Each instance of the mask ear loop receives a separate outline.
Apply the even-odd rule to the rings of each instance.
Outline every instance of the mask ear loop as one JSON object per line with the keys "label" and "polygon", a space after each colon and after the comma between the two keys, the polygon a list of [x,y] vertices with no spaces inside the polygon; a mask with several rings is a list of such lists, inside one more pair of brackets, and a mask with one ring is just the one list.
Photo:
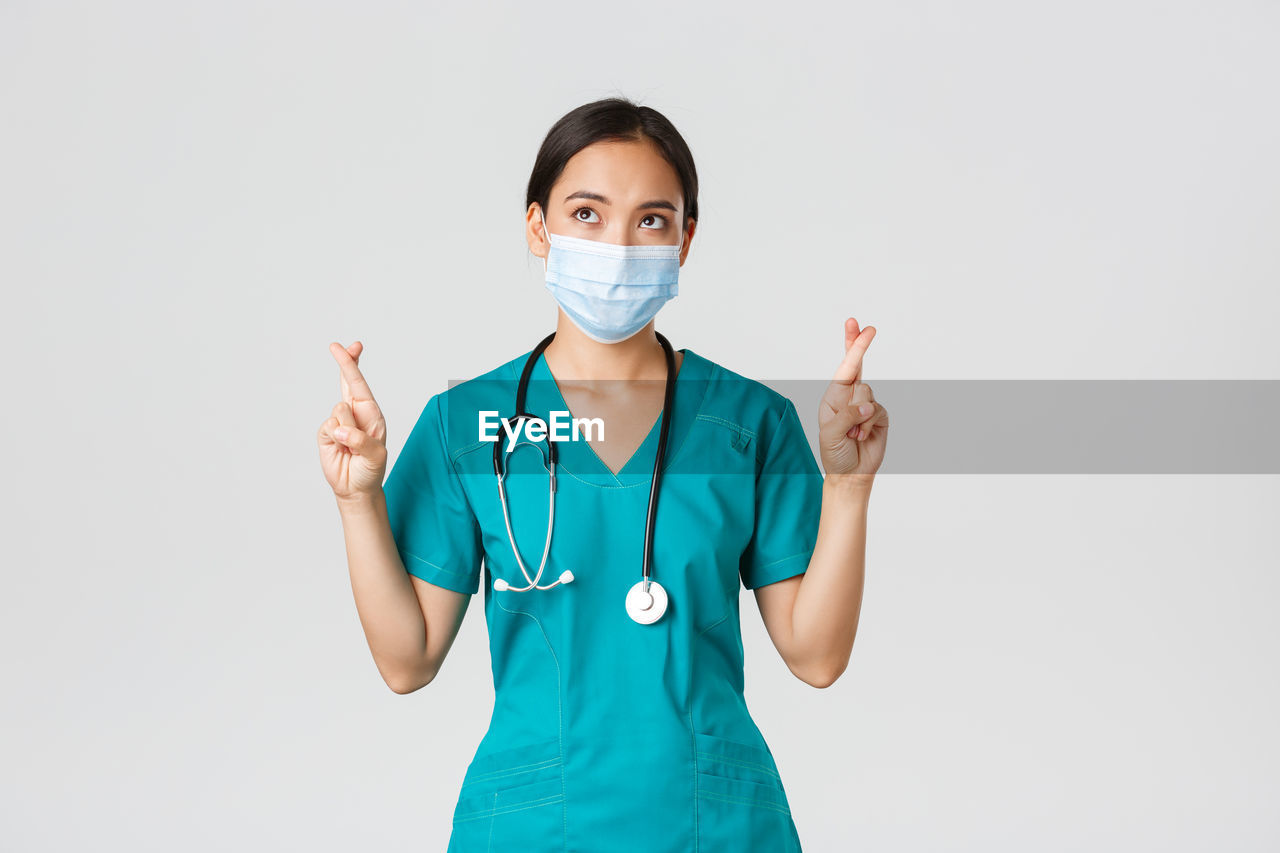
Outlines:
{"label": "mask ear loop", "polygon": [[[540,206],[539,212],[543,227],[544,234],[548,241],[548,257],[550,252],[550,241],[551,243],[550,233],[546,225],[544,216]],[[547,269],[547,257],[543,256],[544,266],[544,276]]]}

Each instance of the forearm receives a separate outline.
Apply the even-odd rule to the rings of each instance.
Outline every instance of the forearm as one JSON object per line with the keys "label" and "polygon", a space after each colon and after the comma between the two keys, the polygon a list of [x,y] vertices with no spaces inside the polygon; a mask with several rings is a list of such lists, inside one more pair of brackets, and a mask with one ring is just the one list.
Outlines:
{"label": "forearm", "polygon": [[387,684],[398,692],[413,689],[430,680],[432,674],[425,672],[427,629],[422,609],[392,537],[383,493],[380,489],[375,495],[351,501],[338,500],[343,526],[350,579],[359,617],[375,663]]}
{"label": "forearm", "polygon": [[792,615],[791,647],[824,684],[834,681],[845,669],[851,654],[857,628],[864,586],[866,529],[872,477],[856,475],[829,475],[824,482],[819,530],[813,554],[796,594]]}

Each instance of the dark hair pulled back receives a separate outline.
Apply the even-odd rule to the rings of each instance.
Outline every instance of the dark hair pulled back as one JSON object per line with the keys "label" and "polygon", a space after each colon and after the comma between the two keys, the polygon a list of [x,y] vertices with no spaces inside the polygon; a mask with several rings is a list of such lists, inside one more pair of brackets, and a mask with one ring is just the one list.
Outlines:
{"label": "dark hair pulled back", "polygon": [[[684,196],[685,218],[698,219],[698,180],[691,151],[683,138],[669,120],[655,109],[637,104],[625,98],[613,97],[584,104],[567,113],[550,128],[539,149],[528,184],[525,210],[536,201],[545,211],[548,207],[550,191],[572,156],[587,146],[600,141],[628,141],[648,138],[654,142],[678,175]],[[681,222],[682,232],[686,223]]]}

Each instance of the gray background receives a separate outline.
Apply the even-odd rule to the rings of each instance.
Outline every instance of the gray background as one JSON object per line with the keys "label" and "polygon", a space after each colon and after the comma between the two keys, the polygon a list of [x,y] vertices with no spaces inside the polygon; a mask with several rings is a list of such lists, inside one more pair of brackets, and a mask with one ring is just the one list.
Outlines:
{"label": "gray background", "polygon": [[[351,599],[339,518],[316,457],[315,432],[339,394],[329,341],[365,341],[362,365],[389,421],[394,455],[429,394],[526,351],[553,326],[555,309],[522,236],[523,192],[539,141],[558,116],[585,101],[621,93],[663,110],[686,136],[700,169],[702,218],[676,298],[658,324],[671,340],[753,378],[826,379],[841,359],[844,316],[877,326],[864,378],[895,379],[1276,379],[1280,121],[1275,110],[1280,9],[1275,3],[787,3],[784,12],[735,4],[648,4],[52,3],[0,2],[0,250],[9,389],[0,424],[6,457],[0,818],[6,850],[444,849],[457,785],[487,722],[492,697],[481,603],[475,600],[443,673],[428,689],[398,697],[377,677]],[[792,677],[768,641],[750,593],[743,592],[748,702],[775,752],[806,850],[1271,850],[1280,842],[1275,528],[1280,493],[1275,475],[883,475],[872,500],[864,609],[850,668],[832,688],[816,691]],[[1215,442],[1214,413],[1189,400],[1180,424],[1189,454]],[[1098,416],[1085,388],[1077,402],[1082,424]]]}

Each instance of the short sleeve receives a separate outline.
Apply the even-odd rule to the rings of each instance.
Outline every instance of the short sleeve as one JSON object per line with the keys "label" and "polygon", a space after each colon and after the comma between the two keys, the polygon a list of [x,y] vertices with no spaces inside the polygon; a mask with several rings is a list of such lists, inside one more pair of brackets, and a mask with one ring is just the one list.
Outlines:
{"label": "short sleeve", "polygon": [[805,572],[815,546],[821,511],[824,479],[793,404],[788,400],[771,439],[756,483],[754,532],[740,560],[740,572],[744,586],[752,590]]}
{"label": "short sleeve", "polygon": [[443,426],[442,395],[437,394],[428,401],[406,441],[383,487],[391,531],[404,566],[410,574],[442,587],[471,595],[478,591],[483,550],[480,528],[464,492],[459,474],[450,458]]}

